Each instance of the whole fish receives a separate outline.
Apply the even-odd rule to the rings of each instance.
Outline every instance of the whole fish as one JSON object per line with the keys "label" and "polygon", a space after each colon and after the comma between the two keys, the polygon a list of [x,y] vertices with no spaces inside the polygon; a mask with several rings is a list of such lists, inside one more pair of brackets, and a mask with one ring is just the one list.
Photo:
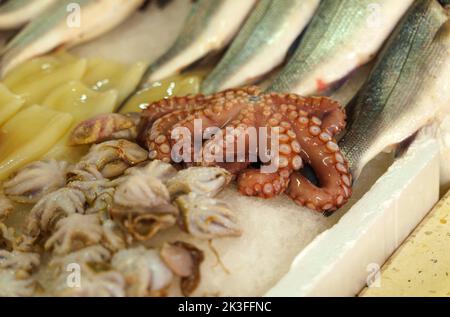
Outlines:
{"label": "whole fish", "polygon": [[58,0],[10,0],[0,6],[0,29],[12,29],[17,28],[28,22],[46,10],[50,6]]}
{"label": "whole fish", "polygon": [[357,94],[369,76],[372,69],[374,65],[373,61],[358,68],[351,73],[348,77],[343,80],[342,84],[325,95],[334,100],[338,101],[341,105],[345,107]]}
{"label": "whole fish", "polygon": [[257,0],[199,0],[194,3],[181,32],[172,47],[150,67],[145,77],[146,81],[151,82],[165,78],[178,72],[213,51],[219,50],[225,47],[235,35]]}
{"label": "whole fish", "polygon": [[41,15],[28,24],[19,34],[12,39],[4,49],[2,53],[1,68],[1,75],[3,76],[11,69],[23,62],[31,58],[48,52],[56,48],[69,47],[87,41],[100,35],[108,31],[118,25],[143,4],[144,0],[59,0]]}
{"label": "whole fish", "polygon": [[270,71],[277,66],[282,63],[291,45],[306,26],[312,17],[319,4],[319,0],[293,0],[287,1],[265,0],[260,1],[220,62],[205,80],[201,89],[205,94],[211,93],[249,83]]}
{"label": "whole fish", "polygon": [[380,55],[369,78],[356,98],[354,104],[348,105],[349,122],[347,131],[340,143],[342,151],[350,162],[351,169],[355,178],[359,176],[362,169],[369,161],[382,151],[399,143],[406,139],[433,119],[437,113],[450,105],[450,22],[444,9],[434,0],[417,0],[413,6],[391,37],[385,48]]}
{"label": "whole fish", "polygon": [[345,77],[353,70],[371,60],[414,0],[407,0],[394,1],[390,0],[322,0],[295,53],[270,86],[268,91],[288,91],[303,95],[308,95],[327,90],[329,86]]}

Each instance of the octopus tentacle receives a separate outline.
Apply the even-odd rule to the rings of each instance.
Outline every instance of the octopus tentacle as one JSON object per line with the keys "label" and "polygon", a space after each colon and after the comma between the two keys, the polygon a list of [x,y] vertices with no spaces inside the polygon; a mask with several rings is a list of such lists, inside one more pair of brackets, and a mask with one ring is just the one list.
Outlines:
{"label": "octopus tentacle", "polygon": [[344,204],[349,198],[351,194],[351,185],[352,181],[348,163],[342,155],[336,142],[328,132],[328,130],[322,129],[315,118],[299,117],[296,124],[296,132],[300,143],[302,147],[302,157],[314,170],[319,180],[320,187],[313,184],[305,177],[298,173],[292,174],[287,192],[298,204],[307,206],[308,208],[319,211],[331,211],[335,210]]}
{"label": "octopus tentacle", "polygon": [[240,173],[237,182],[239,192],[243,195],[250,196],[254,196],[262,198],[271,198],[284,192],[287,188],[290,180],[289,177],[292,173],[287,169],[282,169],[273,173],[262,173],[257,169],[247,169]]}
{"label": "octopus tentacle", "polygon": [[148,124],[153,124],[153,122],[165,115],[174,111],[181,110],[188,110],[193,109],[204,106],[207,100],[203,95],[199,94],[200,95],[190,95],[182,97],[173,97],[155,102],[151,104],[143,111],[141,115],[144,121]]}
{"label": "octopus tentacle", "polygon": [[[256,117],[256,110],[254,104],[248,104],[245,109],[242,109],[238,115],[233,118],[233,120],[220,130],[220,134],[206,141],[202,149],[204,159],[201,165],[206,166],[214,165],[222,167],[228,170],[234,175],[245,169],[251,162],[255,162],[257,155],[257,143],[253,144],[251,140],[257,140],[258,137]],[[208,159],[212,155],[213,160]]]}
{"label": "octopus tentacle", "polygon": [[196,111],[191,109],[189,110],[179,110],[171,112],[156,120],[152,126],[147,130],[146,143],[149,150],[149,159],[155,159],[160,160],[168,163],[172,161],[171,154],[171,145],[172,147],[171,138],[171,134],[167,131],[170,131],[174,125],[181,121],[188,116],[192,115]]}
{"label": "octopus tentacle", "polygon": [[102,114],[81,122],[73,130],[70,136],[69,143],[72,145],[81,145],[98,143],[110,140],[119,139],[123,139],[132,140],[136,138],[137,134],[137,127],[139,123],[139,116],[134,113],[130,113],[125,115],[114,113]]}
{"label": "octopus tentacle", "polygon": [[314,116],[321,120],[323,129],[326,129],[331,135],[335,135],[342,131],[345,126],[346,118],[345,112],[339,103],[327,97],[310,97],[306,98],[293,94],[280,94],[272,93],[270,96],[274,103],[281,105],[285,104],[291,106],[296,106],[296,110],[306,116]]}
{"label": "octopus tentacle", "polygon": [[[207,129],[212,128],[222,127],[226,125],[229,127],[232,123],[243,124],[243,120],[237,117],[241,116],[244,112],[249,112],[249,108],[248,101],[244,99],[245,95],[245,91],[244,90],[236,92],[230,90],[218,94],[213,98],[209,99],[206,97],[209,101],[208,107],[198,110],[175,125],[170,132],[179,127],[187,128],[193,136],[196,133],[195,128],[195,120],[201,120],[201,133],[203,134]],[[199,152],[204,150],[204,147],[195,150],[192,146],[191,151],[192,155],[191,162],[193,162],[194,158],[193,156],[195,151]],[[249,123],[254,123],[250,119]]]}
{"label": "octopus tentacle", "polygon": [[146,144],[146,138],[149,130],[157,120],[164,116],[176,111],[191,111],[204,108],[206,103],[205,97],[200,94],[198,95],[190,95],[182,97],[174,97],[166,99],[161,100],[150,104],[141,114],[141,119],[138,128],[140,132],[138,136],[138,141],[141,145]]}

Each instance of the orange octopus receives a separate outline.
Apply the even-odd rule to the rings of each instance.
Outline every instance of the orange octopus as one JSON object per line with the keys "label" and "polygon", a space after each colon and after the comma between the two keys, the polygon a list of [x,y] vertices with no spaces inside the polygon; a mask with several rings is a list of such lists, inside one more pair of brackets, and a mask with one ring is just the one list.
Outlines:
{"label": "orange octopus", "polygon": [[[326,97],[302,97],[294,94],[262,93],[258,87],[249,87],[228,90],[208,96],[200,95],[169,98],[150,104],[148,108],[139,114],[114,114],[102,115],[83,122],[74,129],[71,140],[73,144],[89,144],[116,138],[135,139],[150,151],[149,158],[175,163],[206,165],[216,165],[226,169],[236,176],[239,192],[244,195],[271,198],[284,192],[298,204],[320,212],[331,212],[345,204],[351,195],[352,178],[347,160],[343,156],[334,138],[345,126],[345,113],[340,104]],[[191,147],[178,152],[173,150],[180,141],[186,142],[185,136],[179,134],[179,130],[203,134],[213,131],[210,135],[220,131],[223,138],[221,143],[211,137],[197,145],[191,137],[187,141]],[[276,170],[269,172],[263,172],[260,166],[267,166],[268,162],[262,163],[261,143],[269,144],[267,152],[274,152],[273,140],[277,141],[276,156],[270,156],[275,162]],[[257,133],[257,151],[254,150],[248,128],[262,128],[271,129],[274,133],[264,137]],[[195,161],[195,155],[201,153],[212,153],[218,155],[224,159],[217,161]],[[313,169],[318,182],[313,182],[301,173],[306,165]],[[240,153],[236,144],[243,131],[245,136],[243,140],[245,153]],[[196,119],[201,121],[200,131],[196,124]]]}

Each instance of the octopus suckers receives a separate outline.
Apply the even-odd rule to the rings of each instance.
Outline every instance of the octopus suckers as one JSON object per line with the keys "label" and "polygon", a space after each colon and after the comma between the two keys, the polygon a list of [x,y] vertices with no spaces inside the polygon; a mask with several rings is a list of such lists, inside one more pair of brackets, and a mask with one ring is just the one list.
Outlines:
{"label": "octopus suckers", "polygon": [[287,144],[283,144],[281,145],[280,146],[279,153],[280,151],[280,153],[288,155],[289,154],[292,152],[292,148],[288,145]]}
{"label": "octopus suckers", "polygon": [[350,195],[350,191],[348,187],[344,185],[341,186],[345,196],[347,199]]}
{"label": "octopus suckers", "polygon": [[318,126],[319,126],[323,123],[322,122],[319,118],[315,117],[312,117],[311,122]]}
{"label": "octopus suckers", "polygon": [[348,187],[350,187],[351,186],[351,182],[349,177],[347,177],[349,176],[345,174],[341,176],[341,178],[344,184]]}
{"label": "octopus suckers", "polygon": [[335,142],[331,141],[328,141],[326,145],[327,149],[332,152],[337,152],[339,151],[339,147],[338,146]]}
{"label": "octopus suckers", "polygon": [[269,124],[272,126],[278,126],[279,124],[279,120],[275,119],[276,118],[272,118],[270,119],[269,120]]}
{"label": "octopus suckers", "polygon": [[278,166],[282,168],[284,168],[288,166],[289,165],[289,161],[286,157],[282,156],[280,156],[278,160]]}
{"label": "octopus suckers", "polygon": [[299,170],[302,167],[303,163],[302,158],[300,156],[296,155],[292,161],[292,166],[295,170]]}
{"label": "octopus suckers", "polygon": [[335,156],[336,161],[339,163],[344,164],[344,160],[343,156],[339,153],[336,153]]}
{"label": "octopus suckers", "polygon": [[294,141],[291,142],[291,146],[292,150],[296,153],[300,153],[301,149],[301,147],[299,143],[299,142],[294,140]]}
{"label": "octopus suckers", "polygon": [[320,141],[327,142],[332,140],[332,138],[328,133],[324,132],[322,132],[319,137],[322,140]]}
{"label": "octopus suckers", "polygon": [[307,125],[309,123],[309,119],[306,117],[303,116],[299,118],[298,121],[301,125]]}
{"label": "octopus suckers", "polygon": [[295,139],[296,138],[296,134],[291,130],[289,130],[288,129],[287,134],[290,138]]}
{"label": "octopus suckers", "polygon": [[333,207],[334,206],[330,203],[325,205],[321,208],[324,210],[331,210]]}
{"label": "octopus suckers", "polygon": [[336,168],[339,172],[343,173],[347,173],[347,168],[343,165],[345,164],[339,163],[336,164]]}
{"label": "octopus suckers", "polygon": [[264,185],[263,189],[264,193],[269,195],[273,193],[273,188],[272,184],[268,183]]}
{"label": "octopus suckers", "polygon": [[164,144],[162,143],[166,142],[166,137],[164,135],[160,135],[156,138],[155,142],[158,144]]}
{"label": "octopus suckers", "polygon": [[297,113],[299,112],[294,111],[290,112],[288,116],[290,120],[296,120],[294,119],[298,118],[299,114]]}
{"label": "octopus suckers", "polygon": [[169,154],[170,152],[170,148],[168,144],[164,144],[160,146],[159,150],[164,154]]}
{"label": "octopus suckers", "polygon": [[318,136],[321,132],[320,128],[317,126],[312,126],[309,128],[309,132],[314,136]]}

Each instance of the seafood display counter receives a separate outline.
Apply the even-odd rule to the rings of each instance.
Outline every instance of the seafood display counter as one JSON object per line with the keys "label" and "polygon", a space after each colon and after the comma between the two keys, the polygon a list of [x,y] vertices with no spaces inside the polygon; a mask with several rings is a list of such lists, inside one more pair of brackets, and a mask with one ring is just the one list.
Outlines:
{"label": "seafood display counter", "polygon": [[[383,281],[381,267],[440,199],[448,178],[450,98],[450,25],[448,8],[436,0],[344,0],[295,0],[284,2],[275,0],[69,1],[9,1],[0,5],[1,70],[0,103],[0,296],[352,296],[376,293]],[[249,131],[255,130],[255,149]],[[228,160],[227,143],[234,148]],[[224,138],[215,144],[215,134]],[[195,159],[201,151],[203,161]],[[270,129],[262,136],[261,128]]]}

